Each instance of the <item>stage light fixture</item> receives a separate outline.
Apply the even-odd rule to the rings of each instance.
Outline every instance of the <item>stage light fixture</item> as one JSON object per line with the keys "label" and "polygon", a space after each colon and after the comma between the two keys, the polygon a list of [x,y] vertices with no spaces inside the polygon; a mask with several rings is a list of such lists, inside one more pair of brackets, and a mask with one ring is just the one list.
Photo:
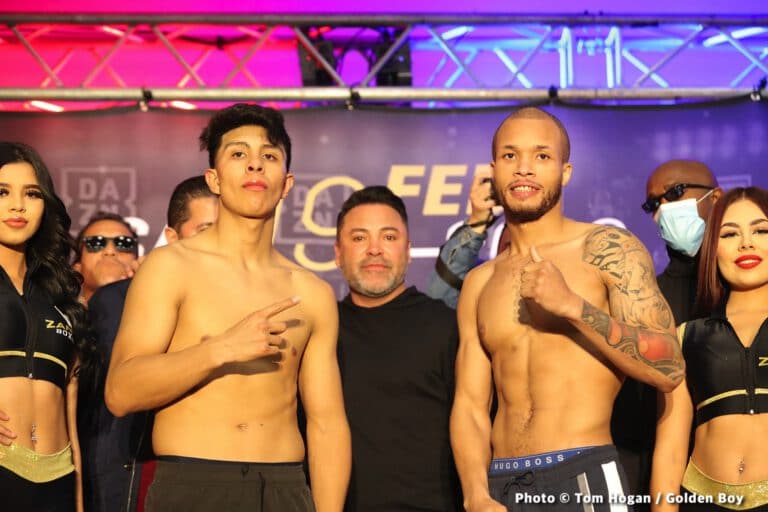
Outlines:
{"label": "stage light fixture", "polygon": [[[410,87],[412,84],[412,76],[411,53],[408,41],[405,41],[385,64],[381,68],[376,75],[376,86],[393,86]],[[403,30],[397,30],[392,34],[386,32],[382,38],[382,42],[374,47],[374,52],[377,61],[387,52],[393,43],[401,34]]]}
{"label": "stage light fixture", "polygon": [[[303,86],[329,86],[336,85],[332,77],[321,64],[307,49],[303,44],[298,44],[298,49],[302,82]],[[308,28],[302,29],[303,33],[326,62],[336,70],[337,61],[332,42],[324,39],[322,35],[324,31],[317,28]]]}

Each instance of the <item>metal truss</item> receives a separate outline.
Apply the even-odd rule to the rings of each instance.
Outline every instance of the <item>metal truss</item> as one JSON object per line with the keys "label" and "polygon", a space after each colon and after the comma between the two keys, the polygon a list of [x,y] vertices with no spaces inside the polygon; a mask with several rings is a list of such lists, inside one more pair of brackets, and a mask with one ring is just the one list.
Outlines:
{"label": "metal truss", "polygon": [[459,106],[528,101],[667,102],[751,95],[756,101],[767,95],[764,78],[768,75],[768,16],[644,16],[366,15],[48,15],[0,14],[0,57],[7,71],[0,78],[0,110],[98,108],[124,104],[155,105],[195,108],[200,104],[236,101],[278,102],[282,107],[340,103],[350,105],[376,103],[428,106]]}

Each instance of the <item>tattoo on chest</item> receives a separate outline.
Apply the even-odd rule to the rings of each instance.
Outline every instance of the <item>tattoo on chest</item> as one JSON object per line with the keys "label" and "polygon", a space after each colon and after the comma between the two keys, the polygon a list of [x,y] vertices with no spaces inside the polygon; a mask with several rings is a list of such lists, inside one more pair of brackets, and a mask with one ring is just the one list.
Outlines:
{"label": "tattoo on chest", "polygon": [[520,324],[531,324],[531,316],[525,301],[522,298],[520,294],[521,286],[521,267],[517,265],[509,269],[506,278],[499,284],[505,290],[496,297],[502,298],[501,303],[505,304],[506,318]]}

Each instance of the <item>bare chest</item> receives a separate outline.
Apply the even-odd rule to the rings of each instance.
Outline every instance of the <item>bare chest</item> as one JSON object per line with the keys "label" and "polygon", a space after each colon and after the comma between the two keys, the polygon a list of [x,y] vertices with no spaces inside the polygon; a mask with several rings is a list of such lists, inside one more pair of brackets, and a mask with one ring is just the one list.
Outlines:
{"label": "bare chest", "polygon": [[[260,311],[277,302],[300,294],[291,271],[282,267],[260,273],[251,273],[230,268],[225,265],[200,265],[197,271],[188,273],[189,277],[178,310],[177,327],[173,342],[180,349],[205,337],[216,336],[232,328],[248,316]],[[283,335],[290,346],[288,354],[300,355],[303,351],[311,330],[311,320],[301,303],[264,321],[285,322],[289,325]],[[302,297],[305,301],[312,298]]]}
{"label": "bare chest", "polygon": [[[489,352],[493,353],[502,350],[519,348],[535,339],[548,338],[554,341],[560,338],[570,338],[575,335],[575,330],[568,322],[549,313],[528,299],[522,298],[520,293],[523,268],[527,262],[511,259],[498,261],[478,298],[477,311],[478,329],[482,343]],[[579,261],[574,262],[565,257],[551,259],[561,272],[569,288],[575,293],[592,304],[601,307],[607,303],[607,291],[597,271],[591,266]]]}

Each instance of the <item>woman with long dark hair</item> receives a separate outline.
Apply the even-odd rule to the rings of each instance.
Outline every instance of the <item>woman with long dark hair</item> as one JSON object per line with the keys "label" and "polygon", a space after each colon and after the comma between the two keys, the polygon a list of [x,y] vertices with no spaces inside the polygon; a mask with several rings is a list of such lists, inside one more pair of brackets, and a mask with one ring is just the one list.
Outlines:
{"label": "woman with long dark hair", "polygon": [[[658,425],[651,486],[656,510],[714,510],[768,510],[768,191],[753,187],[732,189],[716,203],[710,215],[700,255],[698,289],[698,308],[701,318],[682,325],[678,329],[686,362],[686,382],[665,396]],[[687,465],[690,429],[693,421],[696,426],[692,453]]]}
{"label": "woman with long dark hair", "polygon": [[68,512],[83,509],[79,473],[80,458],[75,416],[79,371],[92,363],[93,346],[86,335],[85,309],[77,301],[81,278],[69,265],[73,243],[69,234],[70,220],[63,203],[55,193],[50,173],[35,150],[25,144],[0,142],[0,504],[3,511]]}

